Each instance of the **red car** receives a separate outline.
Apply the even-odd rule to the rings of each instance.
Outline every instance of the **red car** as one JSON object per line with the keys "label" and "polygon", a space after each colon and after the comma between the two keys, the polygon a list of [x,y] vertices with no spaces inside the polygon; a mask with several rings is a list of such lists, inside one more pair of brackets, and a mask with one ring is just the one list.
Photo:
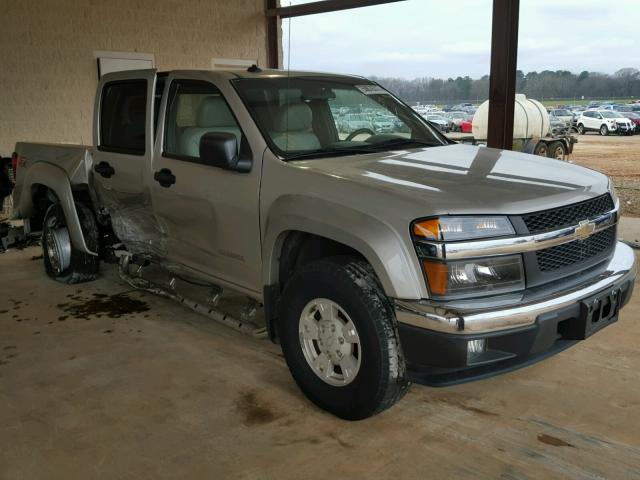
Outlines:
{"label": "red car", "polygon": [[636,112],[623,112],[622,114],[626,117],[630,119],[635,125],[635,132],[636,134],[640,134],[640,114]]}
{"label": "red car", "polygon": [[460,126],[460,131],[463,133],[472,133],[472,118],[470,118],[465,120],[461,121]]}

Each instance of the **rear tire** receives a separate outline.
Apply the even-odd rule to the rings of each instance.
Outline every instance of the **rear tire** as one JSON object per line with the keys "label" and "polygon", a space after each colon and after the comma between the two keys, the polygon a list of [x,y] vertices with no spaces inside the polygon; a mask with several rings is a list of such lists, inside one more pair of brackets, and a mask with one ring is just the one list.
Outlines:
{"label": "rear tire", "polygon": [[405,364],[401,351],[392,307],[370,266],[364,261],[351,257],[334,257],[310,263],[300,268],[288,282],[283,293],[277,326],[283,352],[293,378],[306,396],[319,407],[343,419],[358,420],[372,416],[392,406],[406,393],[409,385],[405,377]]}
{"label": "rear tire", "polygon": [[[80,283],[93,280],[97,277],[99,269],[99,257],[77,250],[71,243],[69,231],[63,209],[59,203],[53,203],[46,212],[43,224],[42,242],[44,262],[47,275],[59,282],[70,284]],[[91,210],[82,203],[76,202],[75,206],[77,211],[82,231],[87,247],[94,252],[98,252],[98,230],[96,221]]]}
{"label": "rear tire", "polygon": [[552,142],[549,148],[549,157],[554,158],[558,160],[565,160],[566,155],[565,145],[560,141]]}

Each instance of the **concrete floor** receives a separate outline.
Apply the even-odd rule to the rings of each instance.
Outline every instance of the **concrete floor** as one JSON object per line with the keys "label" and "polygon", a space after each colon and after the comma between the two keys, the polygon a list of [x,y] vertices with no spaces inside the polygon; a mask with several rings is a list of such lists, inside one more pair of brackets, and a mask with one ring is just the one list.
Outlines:
{"label": "concrete floor", "polygon": [[[97,282],[80,286],[63,286],[46,278],[37,247],[0,256],[0,479],[150,478],[281,479],[336,478],[513,478],[640,479],[640,289],[617,323],[567,351],[534,366],[496,378],[444,389],[414,386],[403,401],[390,410],[370,420],[347,424],[317,409],[302,396],[291,379],[278,347],[236,332],[157,296],[131,291],[108,267]],[[128,291],[124,296],[106,297]]]}

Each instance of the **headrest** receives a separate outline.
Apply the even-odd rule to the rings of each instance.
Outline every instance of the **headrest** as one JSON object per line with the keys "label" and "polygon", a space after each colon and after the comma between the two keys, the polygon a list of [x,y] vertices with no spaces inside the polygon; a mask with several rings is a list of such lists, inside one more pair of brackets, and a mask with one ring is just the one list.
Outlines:
{"label": "headrest", "polygon": [[278,132],[295,131],[305,131],[312,128],[312,112],[309,106],[304,103],[292,103],[281,108],[276,127]]}
{"label": "headrest", "polygon": [[237,123],[225,101],[221,96],[211,96],[204,99],[198,108],[196,121],[197,123],[197,127],[207,128],[214,127],[222,127],[237,126]]}

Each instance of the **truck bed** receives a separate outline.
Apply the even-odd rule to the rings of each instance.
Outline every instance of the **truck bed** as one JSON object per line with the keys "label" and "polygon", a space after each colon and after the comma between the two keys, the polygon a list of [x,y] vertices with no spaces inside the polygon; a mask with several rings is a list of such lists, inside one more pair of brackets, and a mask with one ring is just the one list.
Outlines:
{"label": "truck bed", "polygon": [[37,143],[20,142],[16,144],[16,151],[20,157],[20,162],[17,172],[17,185],[20,185],[24,173],[29,167],[35,163],[43,162],[52,164],[64,169],[70,179],[72,184],[83,183],[87,183],[88,175],[92,162],[91,152],[92,147],[85,145]]}

